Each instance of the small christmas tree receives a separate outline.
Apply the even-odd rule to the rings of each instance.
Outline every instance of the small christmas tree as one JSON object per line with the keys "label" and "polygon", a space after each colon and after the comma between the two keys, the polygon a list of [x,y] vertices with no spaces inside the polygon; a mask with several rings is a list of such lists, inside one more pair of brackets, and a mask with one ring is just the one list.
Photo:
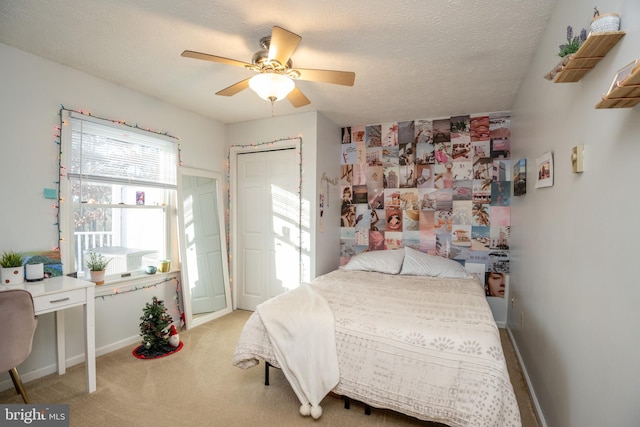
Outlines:
{"label": "small christmas tree", "polygon": [[163,301],[154,296],[152,302],[146,304],[143,312],[143,316],[140,317],[141,322],[139,326],[141,335],[143,339],[142,344],[135,350],[136,354],[145,358],[152,358],[161,356],[174,350],[174,349],[169,343],[169,329],[172,323],[172,318],[168,313]]}

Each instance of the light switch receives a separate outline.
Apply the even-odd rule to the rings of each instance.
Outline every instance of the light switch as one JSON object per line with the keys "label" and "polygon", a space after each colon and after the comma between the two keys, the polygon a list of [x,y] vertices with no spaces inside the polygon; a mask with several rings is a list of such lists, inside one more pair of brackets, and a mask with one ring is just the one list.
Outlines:
{"label": "light switch", "polygon": [[584,169],[583,170],[583,165],[584,149],[583,145],[578,145],[573,147],[571,153],[571,157],[572,169],[573,173],[582,173]]}

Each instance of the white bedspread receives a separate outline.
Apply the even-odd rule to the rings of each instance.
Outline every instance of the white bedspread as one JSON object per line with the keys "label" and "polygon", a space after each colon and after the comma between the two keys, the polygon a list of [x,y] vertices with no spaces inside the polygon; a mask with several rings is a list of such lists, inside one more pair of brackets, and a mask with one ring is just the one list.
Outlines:
{"label": "white bedspread", "polygon": [[311,415],[317,419],[323,414],[319,402],[338,384],[339,376],[333,314],[326,300],[309,286],[303,284],[298,288],[285,293],[257,306],[257,311],[266,330],[279,366],[283,371],[302,405],[300,411],[304,415]]}
{"label": "white bedspread", "polygon": [[[333,391],[376,407],[394,410],[420,419],[440,422],[453,427],[471,426],[484,427],[517,427],[521,425],[519,411],[504,359],[498,330],[480,284],[474,279],[448,279],[393,275],[369,272],[336,270],[313,281],[312,287],[326,299],[333,312],[340,381]],[[247,322],[237,345],[233,360],[234,365],[243,368],[254,366],[262,359],[279,366],[264,326],[255,312]]]}

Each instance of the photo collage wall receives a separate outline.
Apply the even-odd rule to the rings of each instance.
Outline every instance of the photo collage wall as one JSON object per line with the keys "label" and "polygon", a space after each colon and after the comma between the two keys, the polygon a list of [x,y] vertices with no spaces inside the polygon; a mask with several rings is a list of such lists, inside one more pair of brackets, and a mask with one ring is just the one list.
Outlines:
{"label": "photo collage wall", "polygon": [[342,129],[340,190],[341,198],[341,265],[346,264],[351,256],[366,251],[392,249],[408,246],[427,253],[457,260],[471,273],[485,274],[485,287],[488,296],[504,297],[506,277],[509,271],[510,204],[512,179],[510,153],[510,113],[457,116],[444,119],[428,119],[346,127]]}

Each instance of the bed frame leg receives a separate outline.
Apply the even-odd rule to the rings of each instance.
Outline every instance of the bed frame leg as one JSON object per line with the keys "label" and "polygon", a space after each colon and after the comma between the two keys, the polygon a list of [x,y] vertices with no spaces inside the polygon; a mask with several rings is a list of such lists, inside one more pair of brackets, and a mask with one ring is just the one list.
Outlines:
{"label": "bed frame leg", "polygon": [[[264,382],[265,386],[269,386],[270,385],[269,378],[269,373],[270,363],[265,361],[265,378]],[[343,396],[344,402],[344,408],[348,410],[349,408],[350,410],[350,398],[347,396]],[[365,409],[364,411],[365,415],[371,415],[371,407],[366,404],[364,405]]]}
{"label": "bed frame leg", "polygon": [[265,380],[264,382],[265,386],[269,386],[269,370],[270,364],[269,362],[265,362]]}

